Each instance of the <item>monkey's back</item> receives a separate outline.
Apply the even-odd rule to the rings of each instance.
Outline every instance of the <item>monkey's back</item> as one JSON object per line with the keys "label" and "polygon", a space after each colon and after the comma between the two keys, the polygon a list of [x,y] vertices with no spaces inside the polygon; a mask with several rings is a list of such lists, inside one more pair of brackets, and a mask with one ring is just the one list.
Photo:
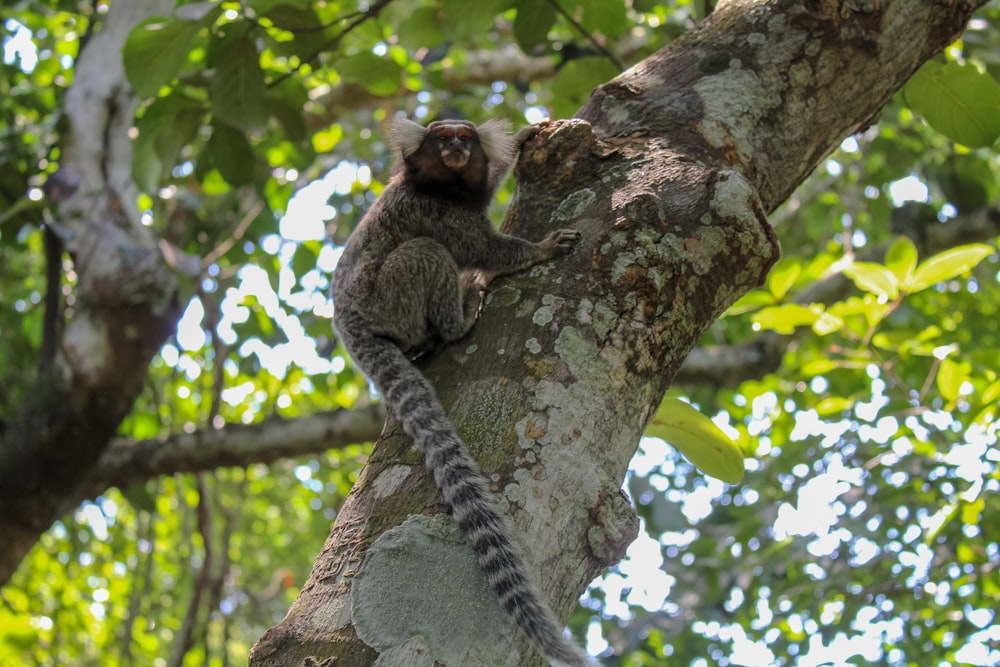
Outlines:
{"label": "monkey's back", "polygon": [[[367,310],[366,305],[380,302],[378,275],[380,269],[391,253],[408,241],[421,237],[435,240],[451,255],[459,269],[474,269],[491,237],[492,228],[484,211],[452,199],[440,196],[421,196],[398,175],[393,178],[350,236],[336,268],[331,289],[336,309],[353,308]],[[422,280],[426,276],[414,275],[413,280]],[[400,289],[407,290],[407,285],[399,285]]]}

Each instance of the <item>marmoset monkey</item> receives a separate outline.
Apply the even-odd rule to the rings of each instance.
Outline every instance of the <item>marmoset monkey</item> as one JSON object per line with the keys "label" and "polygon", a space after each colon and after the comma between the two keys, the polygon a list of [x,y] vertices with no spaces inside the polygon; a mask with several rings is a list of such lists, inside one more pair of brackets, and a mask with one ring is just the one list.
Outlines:
{"label": "marmoset monkey", "polygon": [[334,327],[356,364],[373,382],[425,458],[442,495],[507,612],[548,658],[561,664],[579,666],[598,664],[563,636],[561,625],[539,594],[515,545],[506,519],[498,513],[487,482],[446,415],[431,385],[409,360],[407,356],[465,336],[475,321],[480,303],[479,286],[465,278],[475,270],[491,276],[513,273],[568,252],[580,238],[577,230],[557,230],[538,243],[496,232],[485,213],[495,190],[514,161],[520,143],[505,132],[505,123],[492,121],[477,126],[469,121],[448,120],[429,123],[428,127],[397,117],[391,125],[390,140],[403,162],[348,241],[333,276]]}

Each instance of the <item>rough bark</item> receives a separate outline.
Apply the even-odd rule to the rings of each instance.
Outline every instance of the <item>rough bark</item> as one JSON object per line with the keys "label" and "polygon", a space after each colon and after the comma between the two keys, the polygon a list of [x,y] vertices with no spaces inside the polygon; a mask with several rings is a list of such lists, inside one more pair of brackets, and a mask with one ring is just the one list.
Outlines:
{"label": "rough bark", "polygon": [[[506,224],[509,230],[535,240],[552,228],[572,225],[584,233],[575,254],[495,284],[482,317],[469,338],[444,350],[423,366],[520,531],[526,555],[554,609],[566,614],[594,573],[618,560],[634,533],[634,515],[618,491],[640,435],[674,373],[709,324],[744,292],[760,283],[779,252],[766,217],[846,135],[871,123],[887,100],[920,65],[956,37],[977,2],[904,0],[862,3],[733,0],[724,4],[701,26],[597,90],[575,120],[548,128],[529,146],[518,165],[518,193]],[[339,516],[308,581],[286,618],[265,634],[251,653],[251,665],[369,664],[534,665],[543,664],[501,614],[466,547],[437,505],[437,494],[418,457],[391,423]]]}
{"label": "rough bark", "polygon": [[[137,102],[125,78],[120,52],[130,28],[149,16],[170,14],[174,0],[144,0],[114,3],[75,64],[73,82],[66,99],[68,130],[63,136],[60,168],[45,189],[60,213],[51,231],[72,259],[77,279],[70,316],[59,310],[46,319],[53,324],[47,335],[52,356],[45,358],[25,404],[0,441],[0,531],[5,545],[0,551],[0,583],[5,582],[34,543],[64,509],[65,500],[97,463],[138,394],[151,358],[176,325],[179,316],[176,280],[162,259],[155,237],[139,218],[136,189],[131,178],[131,142],[130,135]],[[51,259],[62,262],[58,250]]]}

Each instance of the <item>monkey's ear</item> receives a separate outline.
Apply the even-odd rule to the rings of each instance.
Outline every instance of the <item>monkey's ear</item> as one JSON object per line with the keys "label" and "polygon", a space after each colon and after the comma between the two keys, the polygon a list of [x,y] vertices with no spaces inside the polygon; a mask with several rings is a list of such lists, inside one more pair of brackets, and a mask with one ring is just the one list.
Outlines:
{"label": "monkey's ear", "polygon": [[403,158],[407,158],[418,150],[424,139],[425,133],[425,128],[417,123],[405,118],[401,116],[397,116],[392,119],[390,128],[389,139],[392,145],[401,151]]}
{"label": "monkey's ear", "polygon": [[477,126],[477,131],[482,148],[489,162],[505,169],[513,163],[517,147],[513,139],[509,134],[510,125],[506,120],[498,119],[491,119]]}

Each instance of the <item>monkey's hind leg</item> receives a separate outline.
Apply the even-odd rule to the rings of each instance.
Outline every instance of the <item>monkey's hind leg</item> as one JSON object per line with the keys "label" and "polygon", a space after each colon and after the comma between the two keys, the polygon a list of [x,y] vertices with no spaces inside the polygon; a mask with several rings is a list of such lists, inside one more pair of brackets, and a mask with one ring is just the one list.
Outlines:
{"label": "monkey's hind leg", "polygon": [[403,243],[389,254],[379,269],[375,292],[382,301],[377,311],[379,319],[373,327],[377,333],[395,339],[403,351],[418,352],[427,351],[441,341],[449,342],[462,338],[472,326],[478,313],[478,301],[466,309],[467,295],[474,291],[477,299],[481,289],[462,283],[456,261],[444,246],[431,238],[421,237]]}

